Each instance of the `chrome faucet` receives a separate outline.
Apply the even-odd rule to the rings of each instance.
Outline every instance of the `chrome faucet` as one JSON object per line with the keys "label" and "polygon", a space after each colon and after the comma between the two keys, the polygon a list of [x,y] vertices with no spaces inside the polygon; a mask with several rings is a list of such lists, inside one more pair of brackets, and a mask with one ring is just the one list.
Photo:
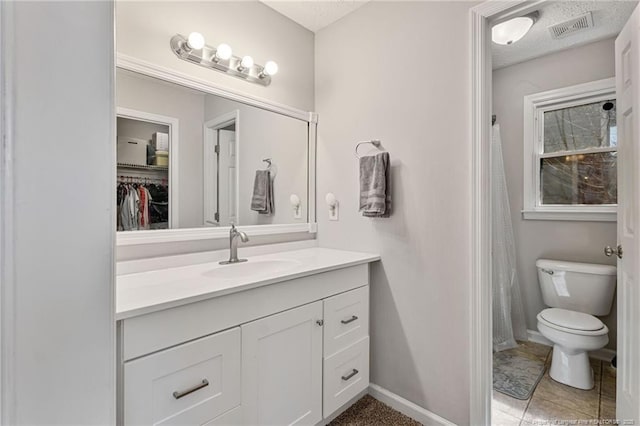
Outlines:
{"label": "chrome faucet", "polygon": [[247,261],[247,259],[239,259],[237,252],[238,241],[238,237],[245,243],[249,241],[249,237],[243,232],[238,230],[233,223],[231,225],[229,241],[230,243],[230,257],[228,261],[224,261],[218,262],[223,265],[238,263]]}

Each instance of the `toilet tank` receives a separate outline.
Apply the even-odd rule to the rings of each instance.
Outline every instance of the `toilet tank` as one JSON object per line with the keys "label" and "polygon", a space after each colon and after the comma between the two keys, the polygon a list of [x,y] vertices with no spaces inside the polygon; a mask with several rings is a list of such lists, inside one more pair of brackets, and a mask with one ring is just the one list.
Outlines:
{"label": "toilet tank", "polygon": [[610,313],[615,292],[617,271],[616,266],[541,259],[537,259],[536,263],[538,278],[545,304],[550,307],[567,309],[597,316],[602,316]]}

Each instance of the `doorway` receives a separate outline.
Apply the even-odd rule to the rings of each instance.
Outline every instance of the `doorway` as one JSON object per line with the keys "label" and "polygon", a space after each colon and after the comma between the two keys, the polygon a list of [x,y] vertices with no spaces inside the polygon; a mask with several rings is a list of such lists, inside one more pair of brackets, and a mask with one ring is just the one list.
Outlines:
{"label": "doorway", "polygon": [[[154,187],[155,200],[150,203],[149,222],[145,225],[124,226],[118,216],[118,231],[131,231],[149,229],[174,229],[179,227],[179,198],[177,189],[179,184],[178,166],[179,162],[179,122],[178,118],[118,106],[116,113],[117,117],[117,185],[137,185]],[[118,208],[119,216],[122,209]],[[120,207],[120,192],[118,198]]]}
{"label": "doorway", "polygon": [[[472,311],[472,359],[471,424],[491,424],[491,411],[493,380],[492,375],[493,341],[492,322],[493,313],[492,306],[492,223],[491,204],[486,195],[490,189],[492,169],[491,165],[492,107],[492,80],[491,45],[490,28],[495,24],[536,11],[551,2],[536,1],[538,2],[514,2],[499,4],[484,3],[471,11],[472,37],[472,128],[474,179],[474,201],[473,282],[471,303]],[[626,403],[618,407],[617,418],[638,420],[640,414],[636,412],[638,404],[636,399],[636,405]],[[627,356],[628,367],[619,367],[617,377],[635,375],[629,382],[637,384],[637,361],[630,361],[631,357]],[[626,327],[625,335],[620,338],[624,346],[625,340],[634,342],[630,327]],[[638,390],[631,385],[626,391],[632,398],[638,398]],[[550,346],[539,347],[527,342],[533,351],[550,351]],[[619,293],[617,299],[629,304],[622,309],[630,312],[632,301],[622,300]],[[618,270],[622,272],[625,268],[623,261],[618,261]],[[619,322],[627,322],[625,318],[621,318],[619,311],[618,318]],[[529,335],[527,341],[535,340]],[[547,361],[548,354],[542,354]]]}

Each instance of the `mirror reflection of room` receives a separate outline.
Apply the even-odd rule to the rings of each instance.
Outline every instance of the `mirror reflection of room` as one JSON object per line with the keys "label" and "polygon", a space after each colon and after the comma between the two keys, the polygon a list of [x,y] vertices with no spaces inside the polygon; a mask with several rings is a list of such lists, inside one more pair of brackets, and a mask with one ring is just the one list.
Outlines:
{"label": "mirror reflection of room", "polygon": [[[117,230],[122,231],[222,227],[232,224],[241,225],[283,224],[307,221],[308,195],[308,122],[158,79],[119,68],[117,72],[116,100],[118,108],[117,131],[117,201],[118,205]],[[292,200],[297,200],[298,206],[292,206]]]}

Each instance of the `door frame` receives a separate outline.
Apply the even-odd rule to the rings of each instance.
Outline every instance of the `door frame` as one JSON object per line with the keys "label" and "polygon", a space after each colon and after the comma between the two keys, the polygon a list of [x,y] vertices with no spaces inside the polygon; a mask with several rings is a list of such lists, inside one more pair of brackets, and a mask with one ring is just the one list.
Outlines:
{"label": "door frame", "polygon": [[[168,172],[169,196],[169,217],[170,229],[175,229],[179,228],[179,128],[179,119],[176,118],[138,110],[121,107],[116,107],[116,117],[146,122],[168,126],[170,134],[169,147],[169,168]],[[121,231],[116,234],[125,236],[141,231]]]}
{"label": "door frame", "polygon": [[470,353],[470,424],[491,424],[492,378],[492,299],[491,276],[491,241],[490,200],[484,195],[490,184],[490,156],[492,100],[492,70],[490,29],[492,25],[529,12],[538,8],[548,0],[515,0],[506,2],[488,1],[470,9],[470,44],[469,61],[470,65],[471,111],[470,139],[472,144],[472,205],[471,228],[472,239],[471,284],[469,305],[471,314],[470,321],[471,348]]}
{"label": "door frame", "polygon": [[15,297],[14,262],[14,176],[13,167],[14,137],[13,122],[14,106],[13,83],[13,65],[12,60],[15,47],[12,2],[0,2],[0,97],[2,106],[0,110],[0,424],[15,424],[15,381],[13,372],[15,364],[14,348],[15,336]]}
{"label": "door frame", "polygon": [[[218,131],[231,124],[235,124],[235,143],[236,171],[235,176],[236,184],[235,205],[236,219],[239,213],[239,179],[240,137],[240,111],[237,109],[230,112],[214,118],[205,122],[203,126],[203,176],[204,180],[203,185],[203,195],[204,199],[203,206],[203,224],[208,227],[208,215],[211,211],[213,200],[207,188],[207,182],[212,182],[214,172],[207,159],[211,157],[215,151],[215,146],[217,141],[212,140]],[[217,169],[218,179],[219,182],[219,169]],[[219,193],[217,193],[217,198],[219,203]],[[222,226],[219,222],[217,226]]]}

